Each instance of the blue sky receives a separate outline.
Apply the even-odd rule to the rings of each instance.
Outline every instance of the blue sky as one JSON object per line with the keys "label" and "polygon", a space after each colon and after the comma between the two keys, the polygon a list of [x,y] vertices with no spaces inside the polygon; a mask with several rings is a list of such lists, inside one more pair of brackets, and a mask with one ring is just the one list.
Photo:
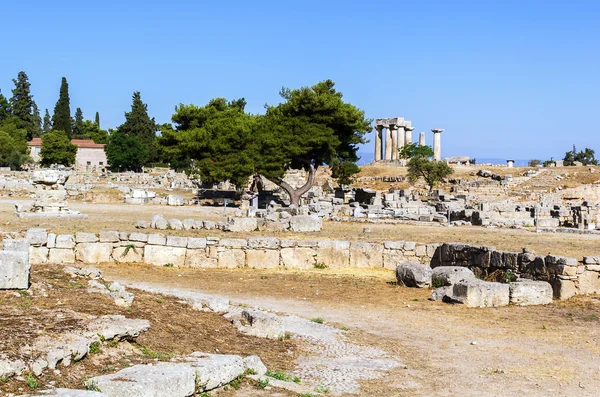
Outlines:
{"label": "blue sky", "polygon": [[[262,112],[264,103],[277,104],[279,88],[310,85],[327,78],[334,80],[346,99],[364,110],[369,118],[400,116],[412,121],[415,132],[427,131],[427,142],[431,144],[431,128],[443,128],[443,156],[462,155],[521,159],[559,157],[574,144],[600,150],[598,115],[600,108],[600,1],[490,1],[343,1],[331,0],[291,2],[281,1],[144,1],[132,0],[92,2],[70,1],[2,1],[0,20],[4,37],[0,73],[0,89],[9,97],[13,79],[21,69],[29,74],[34,96],[40,108],[54,109],[62,75],[69,80],[72,112],[80,106],[89,119],[99,110],[103,128],[115,127],[122,123],[134,90],[139,90],[157,122],[168,122],[176,103],[204,104],[213,97],[246,98],[249,112]],[[360,151],[372,155],[373,139]]]}

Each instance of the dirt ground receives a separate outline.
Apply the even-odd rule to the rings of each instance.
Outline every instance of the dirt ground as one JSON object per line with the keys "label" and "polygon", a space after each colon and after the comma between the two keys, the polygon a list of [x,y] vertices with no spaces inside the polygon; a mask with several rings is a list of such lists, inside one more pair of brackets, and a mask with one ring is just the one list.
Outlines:
{"label": "dirt ground", "polygon": [[551,396],[597,396],[600,389],[600,300],[599,296],[579,297],[545,306],[474,309],[426,300],[432,291],[424,289],[411,289],[396,285],[392,272],[382,271],[317,269],[302,271],[191,269],[158,268],[144,265],[102,265],[107,277],[216,294],[255,306],[310,318],[323,317],[327,323],[340,327],[349,327],[352,342],[381,348],[404,364],[380,379],[363,382],[361,395],[404,396]]}
{"label": "dirt ground", "polygon": [[[169,359],[173,355],[186,355],[193,352],[217,353],[243,355],[259,355],[267,367],[280,371],[290,370],[300,348],[297,340],[268,340],[240,334],[230,321],[218,314],[196,311],[174,298],[132,289],[136,297],[131,309],[117,307],[111,299],[101,294],[87,292],[87,280],[70,278],[58,265],[33,265],[31,277],[32,286],[28,292],[0,291],[0,352],[7,354],[12,358],[20,357],[19,350],[40,335],[54,335],[78,329],[84,322],[86,315],[100,316],[110,314],[121,314],[129,318],[146,319],[150,321],[150,330],[139,335],[134,346],[125,341],[116,345],[105,343],[101,346],[102,353],[93,355],[68,367],[59,366],[60,373],[56,374],[49,370],[37,379],[39,389],[53,387],[84,388],[83,382],[88,378],[106,373],[112,373],[131,365]],[[0,381],[0,390],[6,393],[29,390],[24,381],[13,378]]]}

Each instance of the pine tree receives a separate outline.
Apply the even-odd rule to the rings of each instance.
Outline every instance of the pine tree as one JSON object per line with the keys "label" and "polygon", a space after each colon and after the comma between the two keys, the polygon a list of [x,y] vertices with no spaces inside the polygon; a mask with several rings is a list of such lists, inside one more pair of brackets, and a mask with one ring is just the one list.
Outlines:
{"label": "pine tree", "polygon": [[37,105],[34,100],[32,107],[33,113],[33,130],[32,137],[41,137],[43,134],[42,124],[42,120],[40,114],[39,109]]}
{"label": "pine tree", "polygon": [[78,139],[84,139],[85,137],[83,122],[84,121],[83,116],[83,114],[81,108],[77,108],[75,114],[72,133],[72,137]]}
{"label": "pine tree", "polygon": [[95,117],[95,123],[98,128],[100,128],[100,119],[99,112],[96,112]]}
{"label": "pine tree", "polygon": [[43,131],[43,135],[44,135],[51,131],[52,127],[52,120],[50,115],[48,111],[48,109],[45,110],[45,115],[43,119],[43,125],[42,129]]}
{"label": "pine tree", "polygon": [[30,91],[30,85],[27,74],[23,71],[18,73],[17,79],[13,79],[15,87],[12,91],[13,95],[10,100],[11,111],[13,116],[16,118],[18,127],[27,130],[27,139],[31,139],[33,137],[35,130],[35,126],[33,110],[33,98]]}
{"label": "pine tree", "polygon": [[152,145],[156,137],[156,132],[157,128],[154,118],[150,118],[147,112],[147,105],[142,102],[140,92],[135,91],[133,95],[131,111],[125,113],[126,121],[118,129],[123,135],[137,137],[141,143],[149,147]]}
{"label": "pine tree", "polygon": [[0,91],[0,122],[10,117],[11,113],[9,101],[6,98]]}
{"label": "pine tree", "polygon": [[70,103],[67,80],[63,76],[61,84],[59,98],[55,106],[54,113],[52,118],[53,124],[53,130],[59,130],[64,132],[70,139],[71,135],[72,127],[71,122]]}

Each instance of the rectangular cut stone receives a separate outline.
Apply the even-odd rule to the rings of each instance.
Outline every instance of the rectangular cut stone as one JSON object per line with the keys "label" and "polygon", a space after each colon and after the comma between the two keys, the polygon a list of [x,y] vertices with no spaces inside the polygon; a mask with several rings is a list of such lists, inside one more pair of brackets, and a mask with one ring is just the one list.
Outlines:
{"label": "rectangular cut stone", "polygon": [[324,240],[317,242],[316,257],[316,263],[323,263],[329,267],[338,268],[346,267],[350,266],[350,243],[347,241]]}
{"label": "rectangular cut stone", "polygon": [[144,248],[144,262],[148,264],[159,266],[163,266],[167,264],[171,264],[177,267],[180,267],[185,265],[186,248],[152,245],[146,245]]}
{"label": "rectangular cut stone", "polygon": [[242,249],[230,248],[223,249],[221,246],[218,252],[218,268],[244,268],[246,259],[245,253]]}
{"label": "rectangular cut stone", "polygon": [[600,264],[600,257],[598,256],[587,256],[583,257],[584,264],[589,265],[591,265]]}
{"label": "rectangular cut stone", "polygon": [[406,251],[414,251],[416,247],[416,243],[414,242],[405,242],[404,245],[403,249]]}
{"label": "rectangular cut stone", "polygon": [[223,247],[236,248],[240,248],[245,247],[248,245],[247,240],[243,239],[224,238],[220,240],[219,245],[219,246]]}
{"label": "rectangular cut stone", "polygon": [[27,231],[25,237],[28,241],[29,239],[30,244],[36,246],[40,246],[47,243],[48,235],[47,231],[45,229],[37,228],[32,228]]}
{"label": "rectangular cut stone", "polygon": [[160,234],[152,234],[148,235],[148,244],[157,245],[166,245],[166,238],[164,235]]}
{"label": "rectangular cut stone", "polygon": [[457,283],[453,287],[453,299],[462,303],[469,307],[494,307],[505,306],[509,304],[509,285],[500,283],[488,282],[474,279]]}
{"label": "rectangular cut stone", "polygon": [[258,227],[258,222],[257,218],[228,218],[227,223],[225,227],[227,231],[236,232],[250,232],[255,231]]}
{"label": "rectangular cut stone", "polygon": [[416,256],[420,257],[424,257],[427,256],[427,252],[426,245],[417,245],[415,249],[415,252]]}
{"label": "rectangular cut stone", "polygon": [[119,239],[122,241],[128,241],[129,237],[129,233],[125,232],[119,232]]}
{"label": "rectangular cut stone", "polygon": [[167,236],[166,243],[167,246],[175,247],[179,247],[186,248],[188,244],[188,238],[186,237],[172,236]]}
{"label": "rectangular cut stone", "polygon": [[94,243],[98,241],[98,237],[94,234],[93,233],[77,232],[75,236],[76,243]]}
{"label": "rectangular cut stone", "polygon": [[408,256],[404,251],[395,249],[383,249],[383,268],[391,270],[396,270],[396,267],[400,264],[411,262],[415,262],[417,258]]}
{"label": "rectangular cut stone", "polygon": [[55,247],[59,249],[73,249],[75,246],[75,239],[73,235],[58,235],[56,238],[56,242]]}
{"label": "rectangular cut stone", "polygon": [[2,242],[2,247],[4,251],[11,251],[30,252],[31,245],[28,239],[4,239]]}
{"label": "rectangular cut stone", "polygon": [[281,264],[286,267],[291,268],[299,268],[306,269],[313,268],[316,263],[316,254],[315,249],[306,247],[298,247],[294,248],[281,248]]}
{"label": "rectangular cut stone", "polygon": [[27,289],[29,285],[30,264],[28,251],[0,251],[0,290],[5,289]]}
{"label": "rectangular cut stone", "polygon": [[596,294],[600,293],[600,273],[593,271],[585,271],[579,275],[578,279],[579,285],[579,294]]}
{"label": "rectangular cut stone", "polygon": [[129,235],[129,241],[146,242],[148,241],[148,235],[143,233],[135,232],[134,232]]}
{"label": "rectangular cut stone", "polygon": [[35,264],[44,264],[48,262],[48,258],[49,250],[47,247],[39,247],[31,246],[29,250],[30,263]]}
{"label": "rectangular cut stone", "polygon": [[99,235],[99,241],[102,242],[120,242],[119,233],[115,231],[107,231],[105,232],[100,232]]}
{"label": "rectangular cut stone", "polygon": [[246,252],[246,263],[248,267],[260,269],[275,268],[279,267],[280,261],[279,250],[265,249],[247,249]]}
{"label": "rectangular cut stone", "polygon": [[75,253],[73,249],[67,249],[53,248],[55,249],[50,249],[48,262],[55,264],[71,264],[75,263]]}
{"label": "rectangular cut stone", "polygon": [[289,248],[294,247],[297,245],[297,241],[295,240],[282,239],[281,241],[280,239],[280,244],[281,248]]}
{"label": "rectangular cut stone", "polygon": [[259,248],[272,249],[276,249],[280,247],[280,240],[276,238],[266,237],[251,237],[247,239],[248,247],[251,248]]}
{"label": "rectangular cut stone", "polygon": [[386,241],[383,243],[385,249],[398,250],[400,250],[404,248],[404,246],[405,242],[401,241]]}
{"label": "rectangular cut stone", "polygon": [[185,266],[193,268],[215,268],[218,266],[218,262],[217,258],[211,258],[208,253],[206,249],[188,249],[186,255],[185,262]]}
{"label": "rectangular cut stone", "polygon": [[57,235],[53,233],[49,233],[48,235],[47,244],[46,243],[47,248],[55,248],[56,240]]}
{"label": "rectangular cut stone", "polygon": [[192,249],[205,249],[207,246],[207,242],[205,238],[188,238],[187,248]]}
{"label": "rectangular cut stone", "polygon": [[572,280],[566,280],[555,278],[550,280],[553,290],[554,297],[559,299],[564,300],[568,299],[577,294],[577,290],[575,282]]}
{"label": "rectangular cut stone", "polygon": [[139,263],[143,261],[143,248],[137,247],[131,245],[129,246],[125,246],[117,247],[112,250],[112,257],[115,262],[122,263]]}
{"label": "rectangular cut stone", "polygon": [[111,262],[111,255],[113,248],[112,243],[81,243],[76,245],[76,261],[84,263],[96,264],[98,263]]}
{"label": "rectangular cut stone", "polygon": [[355,242],[350,242],[350,267],[383,267],[383,244],[379,243]]}
{"label": "rectangular cut stone", "polygon": [[510,301],[511,304],[523,306],[532,305],[540,305],[552,303],[553,293],[552,287],[548,282],[542,281],[526,280],[522,280],[517,282],[513,282],[509,284]]}

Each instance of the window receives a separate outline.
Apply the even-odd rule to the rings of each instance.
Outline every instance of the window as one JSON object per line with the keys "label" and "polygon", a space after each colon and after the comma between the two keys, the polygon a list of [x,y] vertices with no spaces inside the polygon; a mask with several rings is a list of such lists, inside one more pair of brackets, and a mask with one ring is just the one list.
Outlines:
{"label": "window", "polygon": [[87,164],[88,166],[91,165],[91,161],[87,161]]}
{"label": "window", "polygon": [[103,162],[99,162],[99,165],[102,166],[103,164]]}

